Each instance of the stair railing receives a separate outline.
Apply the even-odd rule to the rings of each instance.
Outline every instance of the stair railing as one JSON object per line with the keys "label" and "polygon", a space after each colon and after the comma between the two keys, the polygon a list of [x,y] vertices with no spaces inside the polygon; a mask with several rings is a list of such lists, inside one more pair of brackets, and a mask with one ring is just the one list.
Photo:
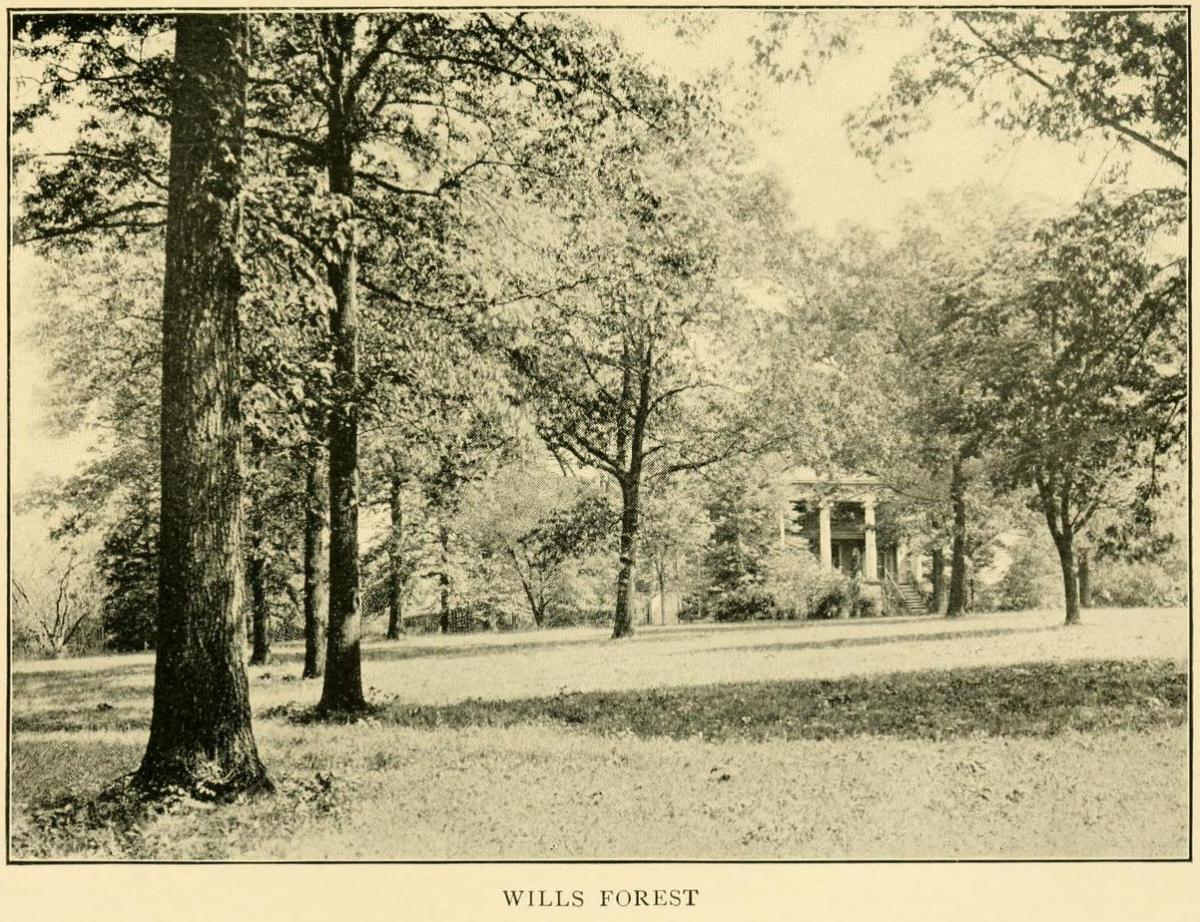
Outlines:
{"label": "stair railing", "polygon": [[885,605],[897,613],[904,615],[909,613],[904,593],[891,575],[885,571],[883,579]]}

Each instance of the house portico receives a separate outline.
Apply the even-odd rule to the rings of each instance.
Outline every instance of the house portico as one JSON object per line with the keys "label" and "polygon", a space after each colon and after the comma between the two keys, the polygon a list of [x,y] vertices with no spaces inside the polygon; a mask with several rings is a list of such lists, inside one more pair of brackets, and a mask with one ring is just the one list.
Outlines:
{"label": "house portico", "polygon": [[780,548],[807,547],[826,569],[838,571],[860,579],[867,594],[881,599],[886,593],[898,605],[907,598],[903,608],[915,612],[920,598],[921,562],[918,555],[908,555],[905,537],[888,517],[889,499],[887,489],[878,478],[870,475],[850,474],[819,476],[814,472],[792,471],[785,481],[779,513]]}

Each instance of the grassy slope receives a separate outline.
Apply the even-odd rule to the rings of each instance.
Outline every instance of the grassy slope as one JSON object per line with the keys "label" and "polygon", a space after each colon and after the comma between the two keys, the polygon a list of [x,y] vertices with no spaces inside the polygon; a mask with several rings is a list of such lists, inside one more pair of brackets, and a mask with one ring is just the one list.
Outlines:
{"label": "grassy slope", "polygon": [[594,631],[487,638],[414,638],[372,648],[365,675],[386,705],[376,720],[355,726],[298,725],[288,720],[317,693],[312,683],[292,682],[294,650],[283,651],[286,662],[252,671],[259,741],[281,789],[280,796],[252,804],[202,809],[184,805],[147,823],[84,829],[70,813],[50,817],[52,835],[30,830],[28,806],[69,793],[88,794],[137,764],[148,718],[148,657],[19,665],[15,679],[13,785],[17,804],[16,855],[41,853],[175,857],[404,857],[408,858],[1178,856],[1186,850],[1187,792],[1186,687],[1180,664],[1187,650],[1187,613],[1092,613],[1082,630],[1058,630],[1048,615],[994,616],[952,625],[940,620],[683,629],[647,633],[630,644],[611,645]]}

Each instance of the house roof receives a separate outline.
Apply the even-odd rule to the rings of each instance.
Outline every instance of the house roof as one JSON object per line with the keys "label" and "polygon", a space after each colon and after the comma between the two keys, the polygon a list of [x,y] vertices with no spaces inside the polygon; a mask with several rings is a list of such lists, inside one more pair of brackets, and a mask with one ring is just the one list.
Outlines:
{"label": "house roof", "polygon": [[838,471],[822,474],[812,468],[796,466],[785,470],[780,478],[786,483],[793,485],[818,486],[831,486],[882,487],[882,480],[876,475],[869,472],[854,472]]}
{"label": "house roof", "polygon": [[870,472],[855,472],[839,471],[820,473],[809,467],[791,467],[780,474],[780,483],[783,488],[797,498],[813,497],[858,502],[873,498],[878,499],[881,493],[887,493],[887,488],[880,477]]}

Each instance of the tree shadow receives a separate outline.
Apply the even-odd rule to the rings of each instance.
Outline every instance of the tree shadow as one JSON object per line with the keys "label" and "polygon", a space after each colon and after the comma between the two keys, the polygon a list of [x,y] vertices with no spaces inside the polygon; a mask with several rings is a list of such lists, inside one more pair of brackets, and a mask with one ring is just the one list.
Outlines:
{"label": "tree shadow", "polygon": [[383,711],[383,721],[420,728],[554,724],[604,735],[634,734],[641,737],[698,738],[704,741],[830,739],[867,735],[936,740],[966,736],[1047,737],[1067,730],[1144,729],[1165,724],[1181,726],[1187,721],[1187,675],[1184,669],[1172,661],[1103,660],[907,672],[829,680],[746,682],[625,691],[580,692],[515,700],[471,700],[443,706],[415,706],[398,701]]}
{"label": "tree shadow", "polygon": [[[477,642],[466,641],[470,634],[445,635],[445,640],[431,642],[428,638],[435,635],[417,635],[393,641],[378,640],[365,643],[362,649],[362,661],[399,661],[432,657],[471,657],[493,653],[498,654],[601,645],[611,640],[608,628],[589,636],[542,639],[555,630],[527,634],[540,639],[516,640],[526,631],[509,634],[481,634]],[[633,635],[614,642],[622,645],[667,644],[723,635],[786,630],[809,631],[841,626],[893,628],[899,625],[942,620],[941,616],[917,616],[919,617],[807,621],[765,621],[694,625],[690,624],[644,626]],[[289,646],[273,648],[271,666],[302,666],[304,658],[303,649]],[[739,645],[709,649],[770,649],[773,645]],[[799,645],[812,645],[811,641]]]}
{"label": "tree shadow", "polygon": [[16,672],[12,673],[13,702],[11,725],[13,732],[94,731],[139,729],[148,726],[152,694],[153,663],[137,662],[101,669],[74,669],[64,668]]}
{"label": "tree shadow", "polygon": [[65,796],[91,794],[136,769],[145,749],[145,739],[99,738],[95,736],[82,736],[78,738],[48,740],[15,737],[12,744],[11,780],[14,800],[21,803],[36,804]]}
{"label": "tree shadow", "polygon": [[[843,647],[859,647],[909,643],[938,642],[959,639],[967,639],[1016,634],[1032,634],[1060,630],[1061,625],[999,627],[942,631],[929,633],[894,633],[881,636],[836,638],[824,640],[805,640],[753,645],[742,645],[708,648],[704,652],[710,653],[735,651],[744,652],[782,652],[786,651],[831,649]],[[670,655],[685,655],[688,651],[681,651]]]}

